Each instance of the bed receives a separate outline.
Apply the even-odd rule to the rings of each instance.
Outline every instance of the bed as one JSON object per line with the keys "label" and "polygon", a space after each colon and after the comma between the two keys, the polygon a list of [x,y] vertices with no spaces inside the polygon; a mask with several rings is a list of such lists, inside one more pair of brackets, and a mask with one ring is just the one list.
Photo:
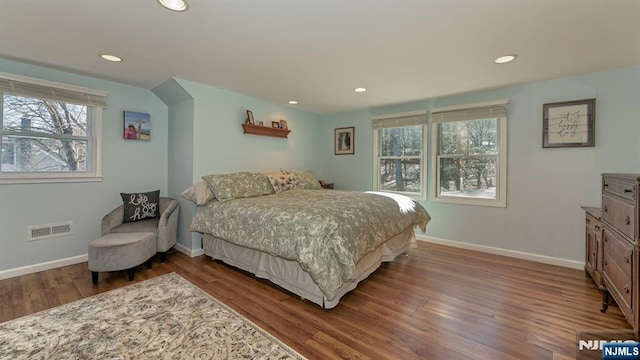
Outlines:
{"label": "bed", "polygon": [[203,247],[206,255],[269,280],[277,285],[327,309],[335,307],[339,302],[340,298],[378,268],[382,262],[390,261],[415,244],[414,228],[418,225],[424,232],[431,217],[420,204],[405,196],[385,193],[327,190],[306,186],[295,187],[265,194],[269,190],[238,192],[242,194],[260,194],[252,196],[237,196],[225,197],[224,193],[214,191],[218,199],[198,205],[190,230],[203,234]]}

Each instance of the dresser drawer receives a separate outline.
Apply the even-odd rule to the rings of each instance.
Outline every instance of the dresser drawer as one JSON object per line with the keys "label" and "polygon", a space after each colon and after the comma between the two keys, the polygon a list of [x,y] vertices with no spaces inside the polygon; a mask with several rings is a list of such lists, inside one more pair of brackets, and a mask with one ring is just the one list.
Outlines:
{"label": "dresser drawer", "polygon": [[630,238],[630,240],[636,241],[637,231],[637,209],[635,205],[621,199],[603,193],[602,198],[602,219]]}
{"label": "dresser drawer", "polygon": [[[633,299],[632,297],[634,289],[633,280],[633,264],[636,263],[634,246],[614,232],[610,231],[605,227],[603,239],[603,267],[602,271],[606,287],[616,300],[626,316],[631,316],[633,312],[631,304]],[[633,320],[633,317],[628,318]]]}
{"label": "dresser drawer", "polygon": [[635,201],[637,196],[637,184],[635,180],[618,178],[604,177],[602,181],[602,186],[603,194],[607,193],[615,195]]}

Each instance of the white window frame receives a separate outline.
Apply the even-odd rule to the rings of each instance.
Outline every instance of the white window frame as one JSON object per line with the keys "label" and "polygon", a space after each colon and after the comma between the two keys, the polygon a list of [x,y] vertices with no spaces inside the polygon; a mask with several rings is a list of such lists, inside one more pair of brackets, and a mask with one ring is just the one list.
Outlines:
{"label": "white window frame", "polygon": [[[428,139],[427,114],[427,110],[421,111],[399,113],[373,117],[373,187],[377,191],[402,194],[418,200],[426,201],[427,194],[426,173],[427,166],[426,161],[427,146],[426,141]],[[379,129],[376,123],[385,122],[391,123],[398,119],[410,117],[423,118],[425,119],[419,123],[395,126],[383,126],[387,128],[413,126],[422,124],[422,156],[412,156],[400,157],[400,159],[409,158],[420,158],[421,180],[421,193],[392,191],[380,189],[380,161],[382,158],[380,155],[380,142]],[[384,157],[387,158],[394,158],[392,157]]]}
{"label": "white window frame", "polygon": [[[439,171],[440,165],[439,146],[440,138],[439,140],[438,122],[434,121],[432,114],[430,124],[433,128],[432,131],[431,172],[430,181],[431,185],[430,197],[432,201],[437,202],[458,204],[473,205],[496,207],[507,207],[507,130],[508,116],[502,116],[498,117],[497,131],[498,151],[498,155],[491,155],[497,157],[496,166],[496,199],[492,199],[458,196],[446,196],[439,193],[440,186]],[[473,109],[484,108],[495,106],[502,106],[506,107],[508,99],[502,99],[500,100],[436,108],[431,110],[431,114],[460,111],[461,112]],[[470,118],[467,120],[474,120]]]}
{"label": "white window frame", "polygon": [[[104,91],[28,77],[0,72],[0,117],[3,113],[2,108],[3,104],[2,96],[5,92],[12,95],[75,103],[87,106],[87,127],[86,132],[87,148],[87,171],[77,172],[0,172],[0,184],[29,183],[80,182],[102,181],[102,116],[103,110],[106,106],[105,100],[108,93]],[[13,132],[4,131],[0,127],[0,144],[4,135],[17,135]],[[37,137],[60,138],[60,136],[55,134],[50,135],[38,133]],[[20,91],[12,91],[14,84],[19,84]],[[79,101],[67,101],[70,97]],[[48,95],[40,95],[46,92]]]}

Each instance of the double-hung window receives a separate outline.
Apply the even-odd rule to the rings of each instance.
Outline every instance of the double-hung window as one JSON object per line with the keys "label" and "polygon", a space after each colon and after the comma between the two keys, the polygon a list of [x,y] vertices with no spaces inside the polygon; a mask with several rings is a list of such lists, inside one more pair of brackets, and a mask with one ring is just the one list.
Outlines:
{"label": "double-hung window", "polygon": [[2,160],[0,164],[0,182],[34,182],[87,181],[101,179],[100,136],[102,110],[106,105],[106,92],[9,74],[0,73],[0,143],[2,151]]}
{"label": "double-hung window", "polygon": [[419,199],[426,199],[426,194],[424,177],[425,171],[424,146],[426,118],[426,111],[421,113],[391,115],[375,118],[373,122],[375,151],[374,156],[374,163],[375,175],[374,186],[379,191],[397,192]]}
{"label": "double-hung window", "polygon": [[434,201],[502,207],[506,207],[507,127],[507,106],[506,99],[494,102],[479,104],[472,104],[458,107],[438,108],[432,110],[433,142],[432,161],[434,180]]}

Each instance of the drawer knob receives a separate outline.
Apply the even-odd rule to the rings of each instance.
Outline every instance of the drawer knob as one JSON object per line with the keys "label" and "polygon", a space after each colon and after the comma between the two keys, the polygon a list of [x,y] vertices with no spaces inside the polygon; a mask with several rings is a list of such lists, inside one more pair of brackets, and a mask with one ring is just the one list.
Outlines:
{"label": "drawer knob", "polygon": [[624,193],[630,193],[634,190],[631,189],[624,189]]}
{"label": "drawer knob", "polygon": [[600,229],[601,228],[597,225],[595,225],[594,229],[595,227],[595,231],[599,231]]}
{"label": "drawer knob", "polygon": [[630,217],[628,216],[627,215],[625,219],[626,225],[630,225]]}
{"label": "drawer knob", "polygon": [[609,186],[609,184],[605,183],[603,183],[603,187],[605,188]]}
{"label": "drawer knob", "polygon": [[628,256],[624,256],[624,261],[625,263],[629,263],[629,256],[627,255]]}
{"label": "drawer knob", "polygon": [[604,205],[603,211],[606,212],[608,211],[607,205]]}
{"label": "drawer knob", "polygon": [[625,286],[624,288],[624,292],[628,294],[630,291],[630,290],[628,286]]}

